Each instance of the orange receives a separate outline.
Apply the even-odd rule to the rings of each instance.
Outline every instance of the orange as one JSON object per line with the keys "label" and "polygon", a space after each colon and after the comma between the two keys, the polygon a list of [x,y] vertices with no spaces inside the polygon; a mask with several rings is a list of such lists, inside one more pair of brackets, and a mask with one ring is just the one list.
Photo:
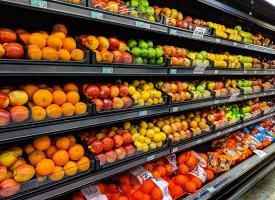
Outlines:
{"label": "orange", "polygon": [[67,35],[68,31],[65,25],[61,24],[55,24],[53,27],[53,31],[57,31],[55,32],[61,31],[62,32],[66,35]]}
{"label": "orange", "polygon": [[192,153],[189,158],[186,162],[187,166],[192,170],[193,169],[197,166],[198,162],[198,160]]}
{"label": "orange", "polygon": [[31,60],[41,60],[42,58],[42,52],[40,48],[38,46],[34,45],[30,45],[29,47],[28,45],[28,50],[27,55],[28,53],[28,58]]}
{"label": "orange", "polygon": [[52,157],[57,150],[57,148],[53,145],[52,145],[46,150],[45,154],[46,152],[46,157],[48,158],[52,158]]}
{"label": "orange", "polygon": [[151,196],[152,198],[150,199],[155,200],[162,200],[163,196],[161,189],[159,187],[155,187],[152,192]]}
{"label": "orange", "polygon": [[144,166],[144,168],[151,172],[153,172],[154,168],[153,164],[151,163],[146,163]]}
{"label": "orange", "polygon": [[47,115],[49,118],[54,118],[52,119],[57,118],[58,118],[62,116],[62,110],[59,105],[55,104],[53,104],[49,105],[46,109]]}
{"label": "orange", "polygon": [[143,200],[143,196],[144,196],[143,192],[140,190],[136,190],[132,195],[132,200]]}
{"label": "orange", "polygon": [[63,48],[67,50],[68,52],[72,52],[75,48],[76,50],[76,42],[72,37],[68,37],[64,39],[63,39],[62,43],[63,41]]}
{"label": "orange", "polygon": [[67,150],[69,148],[70,144],[70,139],[67,137],[59,137],[56,141],[56,142],[55,144],[58,149]]}
{"label": "orange", "polygon": [[187,182],[189,181],[189,180],[188,176],[184,175],[178,175],[176,176],[175,177],[175,184],[182,186]]}
{"label": "orange", "polygon": [[194,193],[196,190],[196,185],[192,182],[187,182],[183,185],[183,189],[187,192]]}
{"label": "orange", "polygon": [[186,163],[187,158],[187,154],[185,153],[180,154],[177,158],[177,162],[179,166],[180,165],[184,163],[185,161]]}
{"label": "orange", "polygon": [[73,83],[66,83],[64,86],[64,90],[65,92],[74,91],[78,92],[79,90],[77,85]]}
{"label": "orange", "polygon": [[50,35],[47,39],[47,46],[55,49],[59,50],[61,49],[63,44],[62,45],[62,40],[58,37],[55,35]]}
{"label": "orange", "polygon": [[72,145],[76,144],[76,138],[72,135],[71,134],[66,136],[69,138],[70,142],[70,146],[74,146]]}
{"label": "orange", "polygon": [[202,184],[201,178],[200,180],[198,177],[193,176],[190,181],[196,185],[196,189],[197,189],[201,188]]}
{"label": "orange", "polygon": [[38,150],[43,151],[49,148],[51,144],[51,141],[49,137],[47,136],[41,136],[33,140],[33,146]]}
{"label": "orange", "polygon": [[68,151],[70,159],[73,160],[75,160],[76,161],[81,159],[84,155],[84,147],[83,149],[82,145],[78,144],[74,144],[76,145],[71,146]]}
{"label": "orange", "polygon": [[58,51],[54,48],[50,47],[44,47],[42,50],[42,56],[44,60],[57,60],[59,59],[59,55]]}
{"label": "orange", "polygon": [[172,175],[174,171],[173,167],[169,164],[167,164],[165,165],[166,173],[168,176]]}
{"label": "orange", "polygon": [[54,31],[54,33],[53,31],[51,35],[53,35],[57,37],[62,40],[64,40],[66,37],[65,33],[64,33],[60,31]]}
{"label": "orange", "polygon": [[28,154],[32,153],[34,150],[35,152],[35,150],[34,146],[30,143],[26,145],[25,144],[24,149],[25,153]]}
{"label": "orange", "polygon": [[179,173],[182,175],[190,173],[188,172],[190,171],[188,166],[184,164],[181,164],[179,168]]}
{"label": "orange", "polygon": [[60,105],[64,104],[67,100],[67,98],[66,94],[62,91],[57,90],[59,91],[54,91],[52,94],[53,98],[52,102],[55,104]]}
{"label": "orange", "polygon": [[65,49],[61,49],[59,52],[59,56],[60,60],[65,61],[70,61],[71,59],[71,54]]}
{"label": "orange", "polygon": [[121,196],[117,199],[120,200],[129,200],[128,197],[124,196]]}
{"label": "orange", "polygon": [[87,111],[87,105],[86,104],[82,102],[79,102],[74,105],[75,107],[75,114],[78,115],[82,115],[86,113]]}
{"label": "orange", "polygon": [[45,47],[46,45],[46,40],[44,36],[42,34],[38,33],[34,33],[30,35],[29,38],[28,43],[29,41],[29,45],[35,45],[39,47],[41,49]]}
{"label": "orange", "polygon": [[161,178],[161,175],[159,171],[153,171],[152,175],[154,179],[155,178]]}
{"label": "orange", "polygon": [[106,185],[103,183],[98,183],[97,186],[98,189],[101,194],[107,193],[106,192]]}
{"label": "orange", "polygon": [[107,191],[112,194],[114,194],[118,192],[118,189],[116,185],[114,184],[109,184],[108,187]]}
{"label": "orange", "polygon": [[156,186],[152,180],[147,180],[142,184],[141,188],[142,192],[147,194],[151,194],[151,193]]}
{"label": "orange", "polygon": [[177,185],[175,185],[172,190],[169,190],[170,193],[173,199],[177,199],[182,196],[183,196],[185,192],[183,191],[185,190],[181,189],[183,188]]}
{"label": "orange", "polygon": [[69,91],[67,94],[67,102],[70,103],[75,104],[79,102],[80,98],[80,96],[78,92],[74,91]]}
{"label": "orange", "polygon": [[42,160],[46,158],[46,154],[45,156],[44,152],[36,150],[37,151],[33,151],[31,154],[30,153],[28,157],[30,164],[31,162],[31,165],[35,166]]}
{"label": "orange", "polygon": [[151,199],[150,195],[146,194],[143,194],[143,200],[151,200]]}
{"label": "orange", "polygon": [[34,104],[42,107],[46,107],[50,105],[52,102],[53,97],[52,96],[51,92],[45,89],[40,89],[34,93],[33,96],[33,100]]}
{"label": "orange", "polygon": [[90,161],[88,157],[85,156],[83,157],[79,160],[77,162],[78,170],[82,172],[85,171],[87,171],[90,167]]}
{"label": "orange", "polygon": [[162,158],[156,161],[156,165],[163,166],[166,164],[166,160]]}
{"label": "orange", "polygon": [[84,52],[80,49],[74,49],[71,53],[72,60],[77,61],[82,61],[84,58]]}
{"label": "orange", "polygon": [[57,85],[55,85],[51,88],[53,88],[53,91],[63,91],[61,87]]}
{"label": "orange", "polygon": [[67,164],[65,164],[63,168],[64,168],[65,174],[69,176],[72,176],[76,174],[78,169],[77,164],[73,161],[68,161]]}
{"label": "orange", "polygon": [[161,166],[157,166],[159,167],[156,167],[156,170],[161,174],[161,178],[162,177],[166,176],[166,171],[165,167]]}
{"label": "orange", "polygon": [[39,106],[33,106],[32,108],[31,106],[32,114],[32,120],[37,121],[43,121],[46,117],[47,116],[46,112],[44,108]]}
{"label": "orange", "polygon": [[71,103],[64,103],[61,107],[63,115],[66,116],[73,116],[75,113],[75,106]]}
{"label": "orange", "polygon": [[67,152],[68,151],[62,150],[57,150],[54,154],[51,159],[53,160],[56,166],[62,166],[66,164],[69,160],[69,156]]}
{"label": "orange", "polygon": [[53,181],[58,181],[62,179],[63,179],[65,173],[64,172],[63,168],[59,166],[55,166],[52,172],[49,176],[50,180]]}
{"label": "orange", "polygon": [[45,39],[46,40],[48,38],[49,34],[45,31],[38,31],[38,33],[40,33]]}
{"label": "orange", "polygon": [[207,180],[210,181],[214,178],[214,172],[213,171],[208,169],[204,169],[206,173],[207,177]]}
{"label": "orange", "polygon": [[28,85],[24,85],[22,89],[22,90],[26,92],[28,96],[28,100],[31,101],[32,101],[33,94],[40,89],[35,85],[31,84]]}
{"label": "orange", "polygon": [[41,176],[46,176],[52,173],[54,169],[55,165],[53,161],[49,159],[44,159],[42,160],[37,164],[36,169],[37,173]]}

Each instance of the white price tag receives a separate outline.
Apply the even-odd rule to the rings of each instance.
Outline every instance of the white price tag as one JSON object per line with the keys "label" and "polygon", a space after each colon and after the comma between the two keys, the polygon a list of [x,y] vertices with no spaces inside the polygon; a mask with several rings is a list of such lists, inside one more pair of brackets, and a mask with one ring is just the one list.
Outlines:
{"label": "white price tag", "polygon": [[247,70],[244,70],[244,74],[247,74]]}
{"label": "white price tag", "polygon": [[172,153],[174,153],[178,151],[178,147],[176,147],[172,149]]}
{"label": "white price tag", "polygon": [[203,74],[205,69],[208,65],[205,63],[199,63],[195,68],[193,72],[195,74]]}
{"label": "white price tag", "polygon": [[215,41],[216,43],[220,43],[220,39],[218,38],[216,38]]}
{"label": "white price tag", "polygon": [[103,19],[103,13],[97,12],[95,11],[91,11],[91,17],[95,19]]}
{"label": "white price tag", "polygon": [[139,116],[142,117],[140,116],[144,116],[148,115],[148,111],[146,110],[142,111],[139,111]]}
{"label": "white price tag", "polygon": [[155,155],[150,155],[152,156],[148,156],[146,160],[149,161],[154,160],[155,159]]}
{"label": "white price tag", "polygon": [[198,139],[197,141],[196,139],[196,144],[200,144],[202,141],[202,139]]}
{"label": "white price tag", "polygon": [[107,196],[100,193],[96,185],[91,185],[87,187],[81,189],[82,194],[84,195],[87,200],[108,200]]}
{"label": "white price tag", "polygon": [[148,23],[143,22],[139,21],[136,21],[135,25],[136,27],[150,29],[150,24]]}
{"label": "white price tag", "polygon": [[193,175],[197,177],[202,180],[203,183],[206,182],[207,178],[206,177],[206,173],[205,171],[201,166],[197,165],[189,174]]}
{"label": "white price tag", "polygon": [[214,74],[218,74],[219,72],[219,70],[214,70]]}
{"label": "white price tag", "polygon": [[47,8],[47,1],[41,0],[31,0],[31,5],[35,7],[43,8]]}
{"label": "white price tag", "polygon": [[267,155],[266,154],[264,151],[260,150],[259,150],[255,149],[257,150],[252,151],[259,156],[261,158]]}
{"label": "white price tag", "polygon": [[206,31],[206,28],[200,27],[197,26],[194,31],[192,37],[192,38],[199,39],[203,39],[203,37]]}
{"label": "white price tag", "polygon": [[245,48],[249,48],[249,45],[245,44],[244,47]]}
{"label": "white price tag", "polygon": [[175,172],[178,168],[176,157],[176,154],[171,154],[167,156],[166,155],[166,159],[167,159],[169,163],[172,167],[174,170]]}
{"label": "white price tag", "polygon": [[141,185],[144,181],[145,181],[153,177],[152,174],[143,167],[141,166],[142,167],[138,167],[132,170],[130,170],[130,173],[138,178],[138,179]]}
{"label": "white price tag", "polygon": [[213,186],[207,189],[207,190],[211,193],[215,191],[215,188]]}
{"label": "white price tag", "polygon": [[172,112],[175,112],[179,111],[179,107],[172,107]]}
{"label": "white price tag", "polygon": [[177,74],[177,69],[170,69],[169,72],[171,74]]}
{"label": "white price tag", "polygon": [[102,69],[102,73],[106,73],[109,74],[113,73],[113,67],[103,67]]}
{"label": "white price tag", "polygon": [[214,103],[215,104],[217,104],[221,102],[219,100],[215,100]]}
{"label": "white price tag", "polygon": [[234,42],[231,44],[236,47],[238,45],[236,44],[238,43]]}
{"label": "white price tag", "polygon": [[169,29],[169,34],[173,35],[177,35],[177,30],[173,29]]}
{"label": "white price tag", "polygon": [[162,200],[172,200],[172,198],[169,193],[168,186],[168,181],[167,183],[164,179],[160,178],[153,178],[152,181],[159,187],[162,192],[163,195]]}
{"label": "white price tag", "polygon": [[236,100],[240,93],[240,91],[236,92],[232,93],[232,94],[229,99],[229,101],[236,101]]}

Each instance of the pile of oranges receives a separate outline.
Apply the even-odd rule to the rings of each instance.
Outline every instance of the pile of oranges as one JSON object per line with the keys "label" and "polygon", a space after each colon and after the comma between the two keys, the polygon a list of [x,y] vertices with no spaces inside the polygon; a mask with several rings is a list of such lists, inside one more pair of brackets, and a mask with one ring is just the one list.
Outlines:
{"label": "pile of oranges", "polygon": [[163,178],[168,177],[174,173],[174,170],[170,163],[169,165],[169,163],[168,160],[164,158],[161,158],[156,161],[145,164],[144,167],[146,169],[150,172],[152,173],[153,178]]}
{"label": "pile of oranges", "polygon": [[85,56],[83,50],[76,48],[76,42],[74,38],[67,36],[68,30],[65,25],[61,24],[55,24],[51,34],[49,34],[45,31],[40,31],[32,33],[32,34],[22,29],[17,29],[16,32],[21,40],[28,46],[28,58],[32,60],[51,60],[72,61],[70,60],[77,61],[82,61]]}
{"label": "pile of oranges", "polygon": [[46,180],[48,176],[51,181],[58,181],[64,178],[65,175],[70,176],[74,176],[79,170],[80,172],[87,171],[90,167],[90,162],[89,158],[84,155],[85,154],[84,149],[82,145],[76,143],[76,138],[72,135],[66,135],[68,136],[57,137],[52,139],[47,136],[42,136],[34,139],[32,143],[28,143],[24,148],[25,153],[28,155],[28,160],[35,169],[37,178],[42,181]]}

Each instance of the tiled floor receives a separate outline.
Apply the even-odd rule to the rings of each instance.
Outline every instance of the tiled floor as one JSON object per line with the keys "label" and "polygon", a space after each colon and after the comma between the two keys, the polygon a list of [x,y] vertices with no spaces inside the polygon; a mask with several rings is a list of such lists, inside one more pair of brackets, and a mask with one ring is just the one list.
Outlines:
{"label": "tiled floor", "polygon": [[261,180],[256,184],[242,196],[239,200],[275,200],[275,169],[272,170],[274,171],[272,171],[268,174]]}

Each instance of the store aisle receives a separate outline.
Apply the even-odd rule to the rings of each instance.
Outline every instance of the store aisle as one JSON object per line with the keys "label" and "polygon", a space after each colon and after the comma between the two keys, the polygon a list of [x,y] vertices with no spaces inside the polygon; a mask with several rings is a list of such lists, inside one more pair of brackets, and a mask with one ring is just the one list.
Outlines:
{"label": "store aisle", "polygon": [[249,200],[253,199],[262,200],[274,200],[275,198],[275,169],[274,169],[262,179],[242,196],[239,200]]}

